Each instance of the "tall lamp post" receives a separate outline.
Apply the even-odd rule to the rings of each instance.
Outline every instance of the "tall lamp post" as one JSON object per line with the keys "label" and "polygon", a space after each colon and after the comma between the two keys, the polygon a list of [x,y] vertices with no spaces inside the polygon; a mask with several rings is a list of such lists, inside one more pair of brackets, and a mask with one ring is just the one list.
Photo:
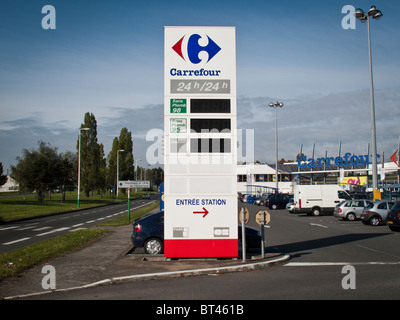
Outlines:
{"label": "tall lamp post", "polygon": [[370,82],[371,113],[371,128],[372,150],[372,159],[373,157],[372,166],[372,172],[373,184],[374,196],[380,192],[376,192],[378,189],[377,174],[377,157],[376,134],[375,114],[374,95],[373,79],[372,62],[371,43],[370,26],[370,18],[378,20],[383,16],[382,12],[374,7],[376,6],[372,6],[367,13],[364,13],[362,9],[355,9],[354,16],[363,23],[367,21],[368,29],[368,36],[369,58]]}
{"label": "tall lamp post", "polygon": [[119,152],[123,152],[126,150],[121,149],[119,150],[117,150],[117,201],[118,203],[119,187]]}
{"label": "tall lamp post", "polygon": [[278,140],[277,121],[277,108],[281,108],[283,107],[283,103],[277,101],[274,103],[269,103],[269,107],[275,108],[275,140],[276,158],[276,192],[278,192],[279,191],[278,186]]}
{"label": "tall lamp post", "polygon": [[88,128],[80,128],[79,131],[79,135],[78,158],[78,185],[77,202],[77,208],[81,207],[80,206],[80,180],[81,162],[81,132],[91,130]]}

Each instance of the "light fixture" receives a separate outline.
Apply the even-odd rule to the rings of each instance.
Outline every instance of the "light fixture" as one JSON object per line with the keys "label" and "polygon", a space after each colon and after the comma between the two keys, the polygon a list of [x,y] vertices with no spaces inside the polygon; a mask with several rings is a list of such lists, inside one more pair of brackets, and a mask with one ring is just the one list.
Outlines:
{"label": "light fixture", "polygon": [[367,16],[362,9],[359,8],[355,10],[354,15],[356,18],[362,22],[368,21],[367,20]]}

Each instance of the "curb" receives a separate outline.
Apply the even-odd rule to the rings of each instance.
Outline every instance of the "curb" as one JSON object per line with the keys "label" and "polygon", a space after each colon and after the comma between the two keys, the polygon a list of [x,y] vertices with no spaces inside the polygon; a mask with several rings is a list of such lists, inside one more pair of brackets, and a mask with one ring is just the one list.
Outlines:
{"label": "curb", "polygon": [[142,281],[160,279],[175,278],[213,274],[217,274],[231,272],[235,272],[250,271],[263,268],[267,266],[270,266],[288,261],[290,258],[290,254],[283,254],[283,256],[278,258],[266,261],[233,266],[219,267],[200,269],[195,269],[175,271],[155,273],[144,274],[125,276],[109,278],[85,285],[81,286],[62,289],[58,289],[21,295],[6,297],[3,300],[9,300],[42,295],[57,292],[65,292],[94,287],[102,285],[120,283],[126,281]]}

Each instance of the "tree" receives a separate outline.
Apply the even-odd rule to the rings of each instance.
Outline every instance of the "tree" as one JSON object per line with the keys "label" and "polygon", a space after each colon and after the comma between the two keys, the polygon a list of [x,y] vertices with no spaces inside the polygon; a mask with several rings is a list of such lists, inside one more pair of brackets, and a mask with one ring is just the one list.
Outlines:
{"label": "tree", "polygon": [[74,167],[74,162],[75,164],[77,160],[75,154],[69,151],[60,155],[58,182],[59,187],[62,193],[62,201],[65,201],[65,198],[67,189],[72,187],[76,184],[75,173],[76,171]]}
{"label": "tree", "polygon": [[38,142],[39,148],[36,150],[32,149],[32,150],[22,149],[23,157],[17,157],[18,162],[16,166],[11,166],[11,177],[19,183],[20,191],[36,191],[37,197],[39,202],[42,202],[44,198],[44,193],[58,188],[70,173],[67,168],[72,168],[70,164],[67,166],[65,162],[62,161],[62,157],[57,153],[58,149],[41,141]]}
{"label": "tree", "polygon": [[[90,193],[96,190],[100,190],[104,188],[105,178],[105,165],[103,145],[98,143],[97,138],[97,122],[94,115],[91,113],[87,112],[84,118],[84,122],[81,126],[81,128],[87,128],[90,130],[81,130],[81,185],[86,196],[88,197]],[[79,153],[79,138],[78,136],[77,149]]]}
{"label": "tree", "polygon": [[[121,129],[119,138],[115,137],[112,145],[112,149],[108,155],[107,160],[108,164],[107,177],[107,184],[111,186],[116,186],[117,180],[117,158],[119,162],[118,168],[119,174],[119,180],[134,180],[133,151],[133,147],[132,136],[131,132],[125,128]],[[118,150],[124,150],[122,153],[121,151],[118,157],[117,156]]]}
{"label": "tree", "polygon": [[107,168],[107,177],[106,182],[108,186],[112,186],[116,187],[117,175],[116,176],[117,151],[119,148],[119,141],[117,137],[115,137],[113,141],[112,148],[107,158],[108,167]]}
{"label": "tree", "polygon": [[0,186],[4,185],[7,181],[7,175],[3,175],[3,165],[1,161],[0,163]]}
{"label": "tree", "polygon": [[119,139],[119,144],[120,150],[125,150],[119,157],[119,176],[120,180],[134,180],[133,152],[133,147],[132,136],[131,132],[126,129],[128,128],[122,128]]}

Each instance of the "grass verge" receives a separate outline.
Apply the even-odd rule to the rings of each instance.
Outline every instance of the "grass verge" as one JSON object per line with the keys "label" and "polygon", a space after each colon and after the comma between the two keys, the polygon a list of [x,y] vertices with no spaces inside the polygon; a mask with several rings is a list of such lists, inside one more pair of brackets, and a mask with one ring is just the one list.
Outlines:
{"label": "grass verge", "polygon": [[[77,192],[71,192],[66,194],[66,200],[62,201],[60,192],[51,194],[51,199],[47,198],[41,203],[37,201],[37,196],[32,194],[28,195],[12,194],[7,196],[3,194],[0,198],[0,223],[47,215],[57,213],[72,211],[116,203],[116,198],[109,193],[97,194],[87,197],[83,194],[80,195],[80,208],[77,207]],[[121,192],[118,202],[123,202],[128,200],[127,195]],[[131,200],[142,196],[142,191],[137,194],[131,194]]]}
{"label": "grass verge", "polygon": [[0,280],[9,277],[14,276],[28,268],[32,267],[42,262],[65,254],[73,250],[81,247],[99,238],[112,231],[96,228],[90,229],[82,229],[33,244],[25,247],[0,254]]}
{"label": "grass verge", "polygon": [[[102,237],[112,231],[99,228],[93,228],[89,229],[82,229],[33,244],[25,247],[0,254],[0,281],[5,278],[15,276],[27,269],[45,261],[67,254],[71,251],[82,247]],[[133,209],[131,213],[131,220],[128,220],[128,215],[121,216],[109,221],[100,224],[97,226],[104,226],[113,227],[127,225],[151,211],[159,206],[159,201],[155,203],[137,210]]]}

